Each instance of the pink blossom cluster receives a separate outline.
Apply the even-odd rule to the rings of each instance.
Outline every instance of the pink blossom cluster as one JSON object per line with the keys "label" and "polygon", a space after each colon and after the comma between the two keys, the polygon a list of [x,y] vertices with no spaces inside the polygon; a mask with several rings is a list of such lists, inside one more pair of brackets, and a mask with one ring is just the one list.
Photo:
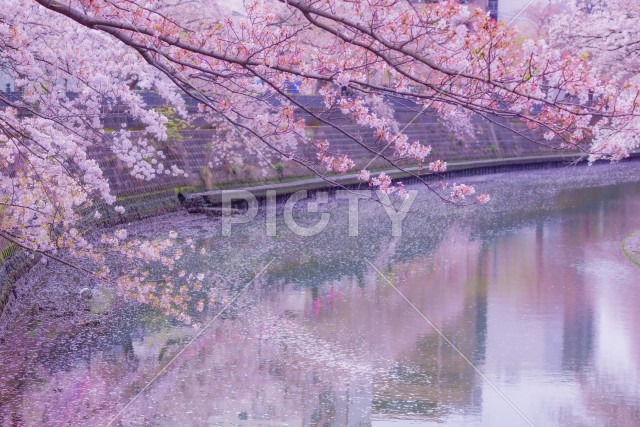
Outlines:
{"label": "pink blossom cluster", "polygon": [[476,193],[474,187],[464,184],[455,184],[455,182],[452,186],[449,197],[453,201],[463,201],[466,197],[471,196]]}
{"label": "pink blossom cluster", "polygon": [[437,173],[442,173],[446,172],[447,168],[447,162],[445,162],[441,160],[436,160],[432,162],[430,162],[428,167],[430,172]]}
{"label": "pink blossom cluster", "polygon": [[396,186],[392,186],[392,179],[384,172],[379,175],[370,179],[370,185],[373,186],[378,187],[378,191],[380,191],[385,194],[391,194],[397,190]]}
{"label": "pink blossom cluster", "polygon": [[345,155],[341,154],[335,156],[327,154],[329,147],[329,143],[326,141],[315,142],[318,149],[317,157],[321,164],[325,166],[327,171],[345,173],[350,170],[355,166],[355,162]]}

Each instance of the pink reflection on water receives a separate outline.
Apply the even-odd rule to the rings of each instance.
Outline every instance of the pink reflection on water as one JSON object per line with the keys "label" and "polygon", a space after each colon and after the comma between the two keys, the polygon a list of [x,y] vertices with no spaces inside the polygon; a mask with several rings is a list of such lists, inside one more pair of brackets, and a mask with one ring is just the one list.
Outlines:
{"label": "pink reflection on water", "polygon": [[[474,230],[455,225],[447,229],[437,248],[404,259],[399,241],[387,241],[373,259],[376,266],[537,425],[638,425],[640,409],[640,302],[639,273],[619,252],[619,241],[632,227],[640,227],[640,197],[630,195],[606,209],[563,211],[562,221],[537,221],[516,227],[509,224],[491,225],[503,234],[482,238],[482,223]],[[425,424],[522,425],[523,421],[478,376],[371,268],[305,287],[290,282],[272,291],[261,281],[257,286],[261,298],[241,313],[215,323],[124,415],[125,424],[181,425],[230,424],[253,419],[269,425],[348,425],[356,419],[366,425],[377,419],[400,426],[409,415]],[[3,425],[86,425],[108,419],[168,361],[195,332],[189,328],[167,326],[135,336],[127,346],[113,344],[54,367],[48,363],[46,329],[20,323],[0,351],[0,400]]]}

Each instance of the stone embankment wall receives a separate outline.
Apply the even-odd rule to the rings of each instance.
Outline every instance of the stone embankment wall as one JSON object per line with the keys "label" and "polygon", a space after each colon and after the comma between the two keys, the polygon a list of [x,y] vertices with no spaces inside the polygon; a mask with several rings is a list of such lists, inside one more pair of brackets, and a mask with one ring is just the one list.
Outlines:
{"label": "stone embankment wall", "polygon": [[[219,188],[301,177],[314,175],[309,170],[297,164],[275,157],[271,159],[276,168],[260,166],[249,158],[242,164],[227,162],[208,167],[215,157],[215,147],[212,141],[217,131],[213,129],[183,130],[180,138],[160,147],[167,155],[167,164],[175,164],[187,173],[189,177],[178,177],[162,176],[148,182],[137,180],[131,177],[113,155],[104,149],[98,149],[95,154],[111,184],[115,193],[121,196],[161,191],[184,186],[187,190]],[[521,123],[507,123],[499,118],[497,125],[479,117],[474,120],[475,133],[473,137],[461,139],[448,130],[431,111],[418,115],[419,109],[414,106],[397,104],[395,108],[395,115],[410,140],[432,145],[432,159],[459,160],[486,159],[537,155],[554,153],[548,148],[531,142],[527,137],[540,140],[539,136],[530,132]],[[345,153],[356,161],[356,169],[363,166],[374,156],[366,147],[377,152],[384,147],[373,138],[371,129],[359,127],[351,123],[337,112],[331,112],[332,120],[341,123],[344,130],[360,138],[364,146],[356,144],[338,130],[321,123],[314,117],[306,116],[307,132],[314,140],[329,140],[331,153]],[[315,146],[298,146],[296,154],[306,158],[315,159]],[[318,99],[314,97],[300,97],[309,110],[317,110]],[[379,157],[369,168],[389,168],[389,163]],[[506,127],[514,127],[525,136],[520,136]],[[265,155],[270,156],[269,148],[265,148]],[[384,153],[392,158],[391,149]]]}

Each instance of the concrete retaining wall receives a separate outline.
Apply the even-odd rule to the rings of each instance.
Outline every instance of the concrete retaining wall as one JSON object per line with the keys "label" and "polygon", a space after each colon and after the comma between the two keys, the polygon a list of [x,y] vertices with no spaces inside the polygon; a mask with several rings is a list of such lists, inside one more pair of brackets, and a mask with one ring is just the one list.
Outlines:
{"label": "concrete retaining wall", "polygon": [[[201,188],[217,188],[277,180],[283,180],[313,175],[309,170],[297,164],[281,159],[267,148],[263,149],[266,156],[271,156],[272,163],[279,163],[279,170],[260,167],[249,159],[242,163],[225,162],[210,169],[208,165],[214,156],[213,138],[217,130],[207,129],[181,131],[181,138],[159,146],[167,156],[166,164],[174,164],[187,172],[188,178],[163,176],[149,182],[138,180],[130,176],[122,164],[104,147],[95,147],[92,156],[98,160],[115,193],[119,195],[127,195],[160,191],[178,187]],[[495,125],[480,117],[474,119],[475,135],[471,138],[461,139],[448,130],[430,110],[417,116],[418,107],[399,103],[394,105],[396,118],[410,138],[432,146],[432,157],[448,160],[463,160],[526,156],[554,153],[550,149],[530,142],[527,137],[540,140],[540,136],[533,133],[520,123],[510,123],[526,136],[518,135],[504,127],[508,124],[502,119],[494,119],[505,126]],[[356,144],[339,131],[308,115],[304,115],[308,134],[314,140],[329,140],[331,153],[345,153],[356,161],[356,167],[362,167],[374,156],[365,147],[379,152],[384,147],[373,137],[371,129],[360,128],[336,111],[330,114],[333,121],[340,124],[344,130],[361,139],[364,147]],[[311,145],[298,146],[296,154],[306,158],[315,159],[315,147]],[[318,97],[300,97],[298,101],[311,110],[319,110]],[[388,168],[389,164],[380,157],[370,168]]]}

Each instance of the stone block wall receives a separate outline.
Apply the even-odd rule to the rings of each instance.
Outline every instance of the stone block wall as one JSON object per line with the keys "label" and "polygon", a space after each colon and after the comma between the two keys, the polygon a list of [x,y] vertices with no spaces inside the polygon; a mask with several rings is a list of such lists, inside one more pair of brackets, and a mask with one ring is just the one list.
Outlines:
{"label": "stone block wall", "polygon": [[[225,163],[208,168],[213,147],[212,140],[216,130],[207,129],[182,131],[180,140],[171,141],[163,147],[169,165],[174,164],[187,172],[188,177],[162,176],[148,182],[131,177],[122,165],[105,148],[97,147],[92,154],[100,163],[112,186],[114,193],[118,195],[127,195],[165,190],[178,187],[188,187],[194,189],[209,187],[222,187],[313,175],[309,170],[292,162],[276,158],[272,161],[282,163],[280,171],[269,168],[262,168],[249,158],[242,165]],[[479,116],[474,119],[475,134],[473,138],[461,139],[448,130],[431,111],[427,111],[416,118],[417,107],[396,104],[396,117],[412,141],[417,140],[433,146],[432,159],[461,160],[509,157],[550,153],[551,150],[536,144],[506,128],[508,124],[502,119],[494,119],[502,125],[493,124]],[[360,138],[363,146],[356,144],[341,132],[307,115],[308,133],[315,139],[329,141],[331,152],[347,154],[356,161],[357,168],[363,166],[374,156],[370,150],[377,152],[384,147],[373,138],[371,129],[359,127],[337,112],[331,112],[332,119],[338,121],[344,130]],[[298,146],[298,154],[306,158],[315,159],[315,146]],[[300,97],[310,110],[318,110],[316,97]],[[540,139],[539,135],[532,134],[523,124],[515,123],[517,130],[534,139]],[[387,162],[380,158],[370,168],[390,167]],[[392,157],[391,150],[387,149],[384,154]],[[265,146],[265,152],[269,155],[269,148]]]}

